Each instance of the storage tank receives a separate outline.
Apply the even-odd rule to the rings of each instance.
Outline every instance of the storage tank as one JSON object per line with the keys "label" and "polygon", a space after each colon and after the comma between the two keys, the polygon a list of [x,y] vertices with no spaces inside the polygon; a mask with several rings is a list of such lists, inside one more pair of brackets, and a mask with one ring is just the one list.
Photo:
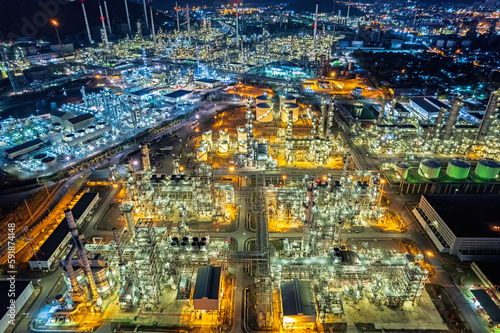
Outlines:
{"label": "storage tank", "polygon": [[271,122],[273,119],[272,105],[269,103],[260,103],[256,105],[256,121],[263,122]]}
{"label": "storage tank", "polygon": [[283,96],[282,102],[285,103],[296,103],[296,97],[290,94],[289,94],[284,97]]}
{"label": "storage tank", "polygon": [[241,154],[246,154],[248,152],[247,149],[247,140],[242,140],[238,141],[238,152]]}
{"label": "storage tank", "polygon": [[480,159],[475,169],[475,174],[479,177],[488,180],[492,180],[496,178],[500,170],[500,163],[492,159]]}
{"label": "storage tank", "polygon": [[56,160],[55,157],[50,156],[43,158],[41,161],[43,165],[47,168],[54,166],[56,164]]}
{"label": "storage tank", "polygon": [[219,143],[219,153],[224,154],[228,153],[229,151],[229,142],[225,140],[221,140]]}
{"label": "storage tank", "polygon": [[200,148],[206,148],[208,152],[209,150],[210,152],[210,145],[209,141],[205,140],[200,141],[200,145],[199,143]]}
{"label": "storage tank", "polygon": [[75,139],[75,135],[71,133],[67,133],[69,134],[65,134],[63,140],[65,142],[69,142]]}
{"label": "storage tank", "polygon": [[225,131],[219,131],[219,136],[220,134],[219,140],[221,141],[225,141],[229,142],[230,141],[229,137],[229,133]]}
{"label": "storage tank", "polygon": [[408,175],[409,170],[409,166],[407,164],[401,163],[396,163],[397,171],[401,176],[404,179],[406,179]]}
{"label": "storage tank", "polygon": [[242,140],[246,140],[247,138],[247,132],[246,128],[238,127],[237,130],[237,139],[238,141]]}
{"label": "storage tank", "polygon": [[281,114],[281,120],[286,123],[288,119],[288,115],[290,111],[293,111],[293,122],[294,122],[298,121],[299,109],[299,105],[295,103],[284,103],[282,107]]}
{"label": "storage tank", "polygon": [[455,179],[466,179],[468,176],[471,166],[470,164],[460,159],[453,159],[449,161],[446,171],[446,174],[451,177]]}
{"label": "storage tank", "polygon": [[86,131],[85,129],[81,129],[76,132],[76,136],[79,137],[85,136],[87,132]]}
{"label": "storage tank", "polygon": [[36,162],[41,163],[42,160],[47,157],[47,154],[45,153],[40,153],[36,155],[33,158]]}
{"label": "storage tank", "polygon": [[212,131],[210,130],[208,131],[206,131],[202,133],[202,139],[203,141],[207,141],[212,142]]}
{"label": "storage tank", "polygon": [[272,101],[272,97],[268,95],[261,95],[256,98],[256,104],[263,103],[271,103]]}
{"label": "storage tank", "polygon": [[441,164],[434,160],[428,159],[420,162],[419,170],[419,174],[424,177],[428,179],[438,179],[441,168]]}
{"label": "storage tank", "polygon": [[49,139],[53,144],[59,142],[61,142],[62,137],[62,133],[58,131],[49,131],[48,135]]}
{"label": "storage tank", "polygon": [[203,147],[201,147],[197,149],[197,157],[198,161],[207,161],[208,154],[207,153],[207,148]]}

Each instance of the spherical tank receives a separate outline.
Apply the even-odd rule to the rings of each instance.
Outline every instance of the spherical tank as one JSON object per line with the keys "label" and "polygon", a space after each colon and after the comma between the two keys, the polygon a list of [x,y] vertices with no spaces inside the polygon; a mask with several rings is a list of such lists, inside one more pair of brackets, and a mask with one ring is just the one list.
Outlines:
{"label": "spherical tank", "polygon": [[206,161],[207,159],[207,149],[205,147],[201,147],[197,149],[197,157],[198,161]]}
{"label": "spherical tank", "polygon": [[462,160],[458,159],[453,159],[449,161],[446,171],[446,174],[450,177],[454,178],[455,179],[466,179],[468,176],[471,166],[470,164]]}
{"label": "spherical tank", "polygon": [[238,127],[237,130],[237,137],[238,141],[242,140],[246,140],[247,138],[247,132],[246,128]]}
{"label": "spherical tank", "polygon": [[500,170],[500,163],[494,160],[490,159],[480,159],[475,169],[475,173],[478,177],[489,180],[492,180],[496,178]]}
{"label": "spherical tank", "polygon": [[202,140],[209,141],[211,142],[212,140],[212,131],[210,130],[208,131],[206,131],[202,133]]}
{"label": "spherical tank", "polygon": [[229,133],[225,131],[219,131],[219,136],[220,134],[219,140],[221,141],[225,141],[229,142],[230,141],[229,137]]}
{"label": "spherical tank", "polygon": [[437,161],[428,159],[429,160],[424,160],[420,162],[419,170],[419,174],[424,177],[428,179],[437,179],[439,176],[441,168],[441,164]]}
{"label": "spherical tank", "polygon": [[407,164],[401,163],[396,163],[397,170],[399,174],[400,174],[403,179],[406,179],[408,175],[409,170],[409,166]]}
{"label": "spherical tank", "polygon": [[225,140],[221,140],[219,143],[219,153],[224,154],[228,153],[229,151],[229,142]]}
{"label": "spherical tank", "polygon": [[256,120],[260,122],[271,122],[273,119],[272,107],[271,104],[267,103],[260,103],[256,105]]}

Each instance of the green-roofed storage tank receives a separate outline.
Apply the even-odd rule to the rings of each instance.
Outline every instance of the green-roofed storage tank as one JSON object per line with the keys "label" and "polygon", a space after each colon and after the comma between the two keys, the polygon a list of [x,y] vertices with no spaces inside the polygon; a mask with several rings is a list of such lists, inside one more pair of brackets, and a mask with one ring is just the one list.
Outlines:
{"label": "green-roofed storage tank", "polygon": [[441,163],[440,163],[435,160],[428,159],[420,162],[419,171],[418,171],[421,177],[422,176],[426,178],[431,180],[433,179],[437,179],[439,176],[441,168]]}
{"label": "green-roofed storage tank", "polygon": [[460,159],[453,159],[449,161],[446,171],[446,173],[448,176],[459,180],[466,179],[468,176],[471,166],[470,164]]}
{"label": "green-roofed storage tank", "polygon": [[478,177],[488,180],[492,180],[496,178],[500,171],[500,163],[494,160],[490,159],[480,159],[475,169],[475,172]]}

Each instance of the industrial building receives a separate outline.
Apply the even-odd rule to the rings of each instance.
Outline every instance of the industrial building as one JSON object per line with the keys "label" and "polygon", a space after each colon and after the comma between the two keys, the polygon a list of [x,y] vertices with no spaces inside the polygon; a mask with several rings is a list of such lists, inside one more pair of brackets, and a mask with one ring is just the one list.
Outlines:
{"label": "industrial building", "polygon": [[33,139],[33,140],[25,142],[25,143],[15,146],[11,148],[5,149],[4,153],[7,158],[10,159],[14,159],[17,157],[19,157],[35,151],[44,146],[46,144],[40,139]]}
{"label": "industrial building", "polygon": [[220,80],[205,78],[200,78],[202,79],[195,80],[195,83],[202,86],[212,89],[217,87],[221,85],[221,81]]}
{"label": "industrial building", "polygon": [[316,314],[316,309],[311,282],[307,281],[299,281],[297,278],[290,281],[281,281],[281,296],[282,318],[283,324],[285,328],[294,329],[300,328],[305,329],[314,329],[317,317]]}
{"label": "industrial building", "polygon": [[14,283],[8,280],[0,281],[0,292],[2,296],[0,299],[0,332],[6,332],[9,326],[10,326],[9,321],[15,321],[16,315],[20,312],[35,290],[32,281],[23,281],[15,280],[15,307],[13,310],[8,309],[11,304],[11,299],[8,295],[11,288],[11,283]]}
{"label": "industrial building", "polygon": [[194,291],[192,296],[194,309],[196,310],[211,311],[217,311],[219,308],[219,293],[221,285],[222,273],[222,267],[214,267],[211,265],[208,266],[200,267],[198,269]]}
{"label": "industrial building", "polygon": [[[58,225],[44,242],[36,254],[29,259],[29,264],[31,269],[33,270],[52,269],[54,263],[65,249],[71,237],[68,231],[66,218],[64,218]],[[99,199],[98,193],[84,193],[72,209],[74,217],[78,226],[81,225],[85,218],[93,208]]]}
{"label": "industrial building", "polygon": [[173,92],[164,95],[165,100],[170,103],[178,103],[182,101],[185,101],[193,97],[193,91],[180,89]]}
{"label": "industrial building", "polygon": [[68,119],[68,129],[74,132],[89,127],[89,126],[94,124],[96,120],[95,116],[93,114],[85,113],[87,114],[82,114],[72,118]]}
{"label": "industrial building", "polygon": [[445,104],[437,99],[428,97],[422,98],[414,98],[410,99],[410,107],[421,117],[426,120],[432,118],[436,118],[439,113],[441,108],[447,109],[450,107]]}
{"label": "industrial building", "polygon": [[419,205],[412,211],[419,223],[429,236],[439,251],[457,255],[462,261],[495,260],[500,259],[500,224],[497,217],[500,212],[500,197],[493,195],[423,195],[420,200]]}

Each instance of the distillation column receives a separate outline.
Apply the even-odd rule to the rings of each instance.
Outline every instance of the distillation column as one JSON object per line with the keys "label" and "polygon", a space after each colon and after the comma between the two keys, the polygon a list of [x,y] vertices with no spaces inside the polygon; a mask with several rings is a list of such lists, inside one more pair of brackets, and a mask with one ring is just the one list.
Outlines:
{"label": "distillation column", "polygon": [[452,137],[453,131],[459,115],[460,110],[463,105],[463,103],[461,99],[457,97],[453,100],[448,119],[446,123],[445,128],[444,140],[448,140]]}
{"label": "distillation column", "polygon": [[315,203],[314,184],[307,188],[307,203],[304,204],[305,208],[305,217],[303,233],[302,245],[302,249],[305,253],[309,253],[311,249],[311,230],[313,229],[315,220],[314,212],[313,211]]}
{"label": "distillation column", "polygon": [[500,88],[491,94],[486,110],[478,131],[478,135],[476,139],[477,142],[483,143],[488,133],[489,128],[492,122],[498,115],[500,107]]}

